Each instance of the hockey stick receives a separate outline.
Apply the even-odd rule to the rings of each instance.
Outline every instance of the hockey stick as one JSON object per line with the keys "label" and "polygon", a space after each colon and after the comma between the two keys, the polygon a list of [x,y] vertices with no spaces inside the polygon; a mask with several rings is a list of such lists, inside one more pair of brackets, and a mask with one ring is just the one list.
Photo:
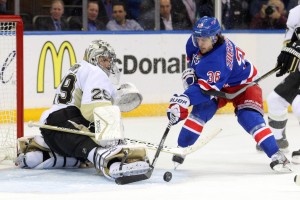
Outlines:
{"label": "hockey stick", "polygon": [[[219,128],[218,128],[210,132],[206,133],[205,133],[200,137],[194,145],[183,148],[164,146],[161,150],[162,152],[171,154],[182,155],[187,155],[196,151],[201,148],[205,145],[218,134],[223,130]],[[28,127],[36,127],[48,129],[58,131],[66,132],[70,133],[83,135],[88,136],[94,138],[95,134],[91,132],[76,130],[78,129],[73,129],[55,126],[50,125],[46,125],[30,121],[28,124]],[[145,148],[152,150],[157,150],[159,146],[153,143],[129,138],[124,138],[125,142],[130,145],[140,145]]]}
{"label": "hockey stick", "polygon": [[245,91],[246,91],[247,88],[252,86],[256,84],[260,81],[266,78],[274,73],[281,68],[280,67],[280,66],[275,65],[277,66],[271,70],[263,75],[259,78],[252,82],[248,84],[247,85],[236,92],[234,93],[228,93],[220,91],[212,90],[202,90],[202,93],[213,96],[216,96],[222,98],[229,99],[229,100],[233,99]]}
{"label": "hockey stick", "polygon": [[115,182],[120,185],[122,185],[126,184],[140,181],[145,180],[150,178],[153,172],[157,159],[158,158],[160,153],[163,148],[164,143],[172,125],[175,119],[176,118],[172,115],[171,119],[170,119],[167,127],[162,137],[156,152],[149,170],[147,173],[138,175],[130,176],[123,176],[115,179]]}
{"label": "hockey stick", "polygon": [[37,127],[47,129],[53,130],[57,131],[66,132],[70,133],[83,135],[91,137],[95,137],[95,134],[91,132],[83,131],[76,129],[67,128],[55,126],[42,124],[33,122],[34,121],[29,121],[28,123],[28,127]]}
{"label": "hockey stick", "polygon": [[[198,150],[204,146],[217,135],[223,130],[221,128],[217,128],[212,131],[207,133],[201,134],[201,136],[193,145],[183,148],[173,147],[163,146],[162,150],[161,151],[165,153],[173,154],[178,155],[182,155],[182,156],[190,154]],[[144,141],[126,138],[125,137],[125,141],[129,144],[135,144],[143,146],[145,148],[152,150],[157,150],[159,146],[152,143]]]}

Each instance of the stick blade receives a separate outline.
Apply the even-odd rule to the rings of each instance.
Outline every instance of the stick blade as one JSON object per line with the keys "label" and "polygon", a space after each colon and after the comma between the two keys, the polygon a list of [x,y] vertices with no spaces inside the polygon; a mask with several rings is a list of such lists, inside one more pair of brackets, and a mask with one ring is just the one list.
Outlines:
{"label": "stick blade", "polygon": [[150,178],[152,174],[153,170],[154,169],[152,169],[147,172],[148,173],[136,175],[130,176],[126,176],[120,177],[115,179],[115,183],[117,183],[119,185],[123,185],[131,183],[145,180]]}

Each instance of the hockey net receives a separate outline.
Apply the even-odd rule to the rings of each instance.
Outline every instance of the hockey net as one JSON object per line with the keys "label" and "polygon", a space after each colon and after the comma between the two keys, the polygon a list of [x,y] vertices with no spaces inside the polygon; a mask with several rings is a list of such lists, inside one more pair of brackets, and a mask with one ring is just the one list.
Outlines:
{"label": "hockey net", "polygon": [[17,155],[17,138],[22,137],[23,135],[23,24],[21,18],[18,16],[0,15],[0,162],[4,160],[13,160]]}

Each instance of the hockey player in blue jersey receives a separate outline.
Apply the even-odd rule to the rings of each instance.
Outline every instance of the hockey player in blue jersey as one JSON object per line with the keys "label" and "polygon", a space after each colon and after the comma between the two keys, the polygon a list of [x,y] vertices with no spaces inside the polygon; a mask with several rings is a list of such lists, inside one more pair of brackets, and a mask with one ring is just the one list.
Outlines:
{"label": "hockey player in blue jersey", "polygon": [[[245,52],[231,41],[222,35],[220,25],[216,18],[204,17],[196,22],[193,29],[193,33],[187,45],[189,52],[187,50],[190,67],[185,71],[182,76],[185,88],[184,94],[179,95],[175,95],[171,98],[169,107],[167,113],[169,120],[173,114],[176,120],[174,124],[182,120],[186,119],[178,137],[178,146],[182,147],[186,147],[194,144],[201,134],[202,130],[206,123],[213,117],[217,110],[225,105],[229,102],[232,102],[235,109],[235,113],[239,124],[250,134],[271,160],[270,167],[274,170],[280,172],[292,172],[290,162],[279,149],[275,139],[269,127],[267,127],[263,117],[264,112],[263,107],[262,90],[257,84],[250,87],[244,92],[235,98],[230,100],[215,97],[204,94],[201,90],[221,90],[228,93],[233,93],[243,88],[246,84],[251,82],[258,78],[258,71],[245,57]],[[173,161],[180,163],[184,162],[184,157],[174,156]],[[188,106],[193,106],[191,113],[188,115]],[[194,46],[189,49],[189,44]]]}

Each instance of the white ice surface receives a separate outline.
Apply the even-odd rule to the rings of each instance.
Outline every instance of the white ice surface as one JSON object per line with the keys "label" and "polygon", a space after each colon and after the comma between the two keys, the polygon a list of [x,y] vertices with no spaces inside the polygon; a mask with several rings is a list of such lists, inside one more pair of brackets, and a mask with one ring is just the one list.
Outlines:
{"label": "white ice surface", "polygon": [[[300,200],[300,187],[293,182],[294,175],[300,174],[300,166],[293,165],[294,172],[290,174],[276,174],[269,166],[270,160],[266,155],[255,150],[255,142],[239,125],[233,113],[215,116],[205,127],[204,131],[210,131],[217,127],[223,128],[222,132],[203,148],[187,157],[183,165],[174,172],[170,154],[160,154],[153,176],[147,180],[126,185],[118,185],[96,174],[95,169],[51,170],[31,170],[12,168],[0,169],[0,199],[41,200],[49,199],[54,200],[61,199],[65,200],[86,199],[109,200],[113,199],[124,200],[154,200],[158,199],[179,200],[243,200],[247,199],[256,200]],[[124,118],[124,124],[126,137],[150,141],[158,144],[168,122],[166,117],[155,117],[151,118]],[[290,143],[290,153],[285,154],[290,158],[291,152],[300,148],[300,128],[299,124],[293,115],[289,113],[289,119],[287,127],[287,136]],[[181,128],[182,123],[172,127],[165,144],[175,147],[178,134]],[[167,171],[173,172],[173,179],[169,182],[164,182],[163,174]],[[38,134],[38,128],[26,128],[25,135]],[[154,152],[149,150],[149,157],[152,161]]]}

